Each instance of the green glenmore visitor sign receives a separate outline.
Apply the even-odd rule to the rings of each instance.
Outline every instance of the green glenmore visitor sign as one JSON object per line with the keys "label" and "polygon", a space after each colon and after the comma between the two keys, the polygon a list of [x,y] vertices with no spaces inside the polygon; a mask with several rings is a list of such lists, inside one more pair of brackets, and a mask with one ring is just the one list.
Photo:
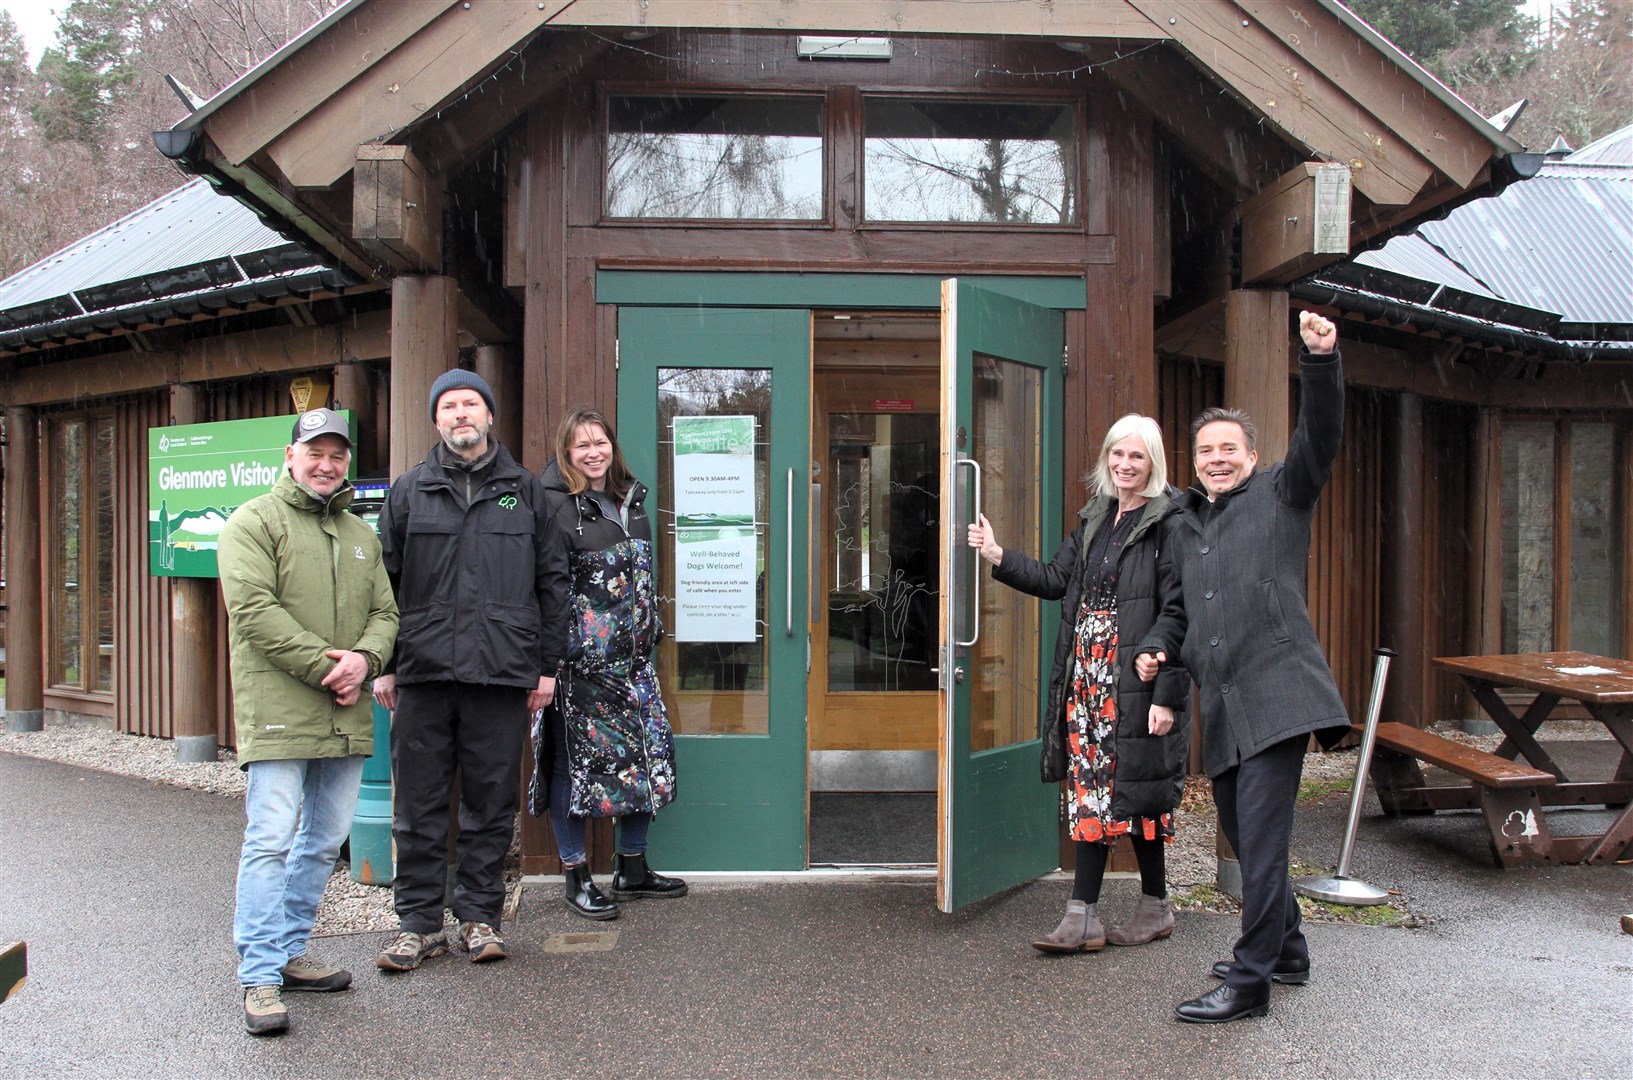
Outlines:
{"label": "green glenmore visitor sign", "polygon": [[[153,576],[216,577],[218,536],[228,517],[240,504],[269,491],[284,468],[284,457],[296,417],[292,415],[216,423],[149,428],[149,570]],[[342,412],[352,429],[355,442],[355,421],[349,411]]]}

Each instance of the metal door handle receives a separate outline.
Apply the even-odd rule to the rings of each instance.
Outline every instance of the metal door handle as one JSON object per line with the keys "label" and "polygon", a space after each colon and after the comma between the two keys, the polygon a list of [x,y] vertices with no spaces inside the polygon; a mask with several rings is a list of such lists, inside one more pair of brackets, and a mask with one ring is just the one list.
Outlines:
{"label": "metal door handle", "polygon": [[794,636],[794,610],[793,606],[794,588],[793,572],[794,568],[794,497],[795,469],[791,466],[787,471],[786,502],[786,591],[785,606],[787,636]]}
{"label": "metal door handle", "polygon": [[[972,603],[970,611],[971,636],[968,641],[954,641],[957,647],[970,647],[975,645],[979,638],[979,621],[981,578],[980,562],[978,554],[972,559],[973,567],[973,578]],[[981,515],[981,491],[982,471],[977,461],[972,458],[964,458],[955,462],[955,467],[968,466],[973,470],[971,516],[971,523],[978,522]],[[970,551],[966,543],[963,550]]]}
{"label": "metal door handle", "polygon": [[820,624],[826,604],[823,592],[823,572],[824,566],[822,484],[813,482],[810,486],[811,496],[808,511],[808,533],[810,537],[810,560],[808,586],[810,597],[809,623],[814,626]]}

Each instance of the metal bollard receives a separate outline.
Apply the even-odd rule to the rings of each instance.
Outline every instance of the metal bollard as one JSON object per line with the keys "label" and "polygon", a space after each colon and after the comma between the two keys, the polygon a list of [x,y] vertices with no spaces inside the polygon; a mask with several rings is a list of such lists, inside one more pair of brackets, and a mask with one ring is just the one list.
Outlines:
{"label": "metal bollard", "polygon": [[1335,873],[1331,876],[1315,875],[1296,879],[1294,888],[1299,894],[1334,903],[1356,906],[1377,905],[1386,902],[1389,893],[1368,883],[1348,878],[1349,862],[1359,823],[1389,667],[1395,653],[1386,647],[1375,649],[1376,663],[1374,680],[1356,768],[1346,828]]}

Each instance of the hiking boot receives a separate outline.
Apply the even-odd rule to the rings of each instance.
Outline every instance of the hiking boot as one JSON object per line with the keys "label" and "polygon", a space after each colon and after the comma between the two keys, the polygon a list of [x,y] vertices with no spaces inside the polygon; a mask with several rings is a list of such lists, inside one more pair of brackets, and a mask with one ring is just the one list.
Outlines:
{"label": "hiking boot", "polygon": [[639,898],[677,898],[687,894],[689,886],[681,879],[662,875],[652,871],[646,862],[645,854],[615,854],[612,895],[617,901]]}
{"label": "hiking boot", "polygon": [[1055,953],[1093,952],[1102,950],[1106,943],[1105,930],[1097,915],[1096,905],[1073,899],[1068,901],[1066,913],[1057,927],[1048,935],[1032,942],[1032,946],[1040,951]]}
{"label": "hiking boot", "polygon": [[575,866],[564,866],[564,901],[571,910],[586,918],[599,921],[616,919],[620,912],[618,905],[606,896],[593,881],[587,864],[582,863]]}
{"label": "hiking boot", "polygon": [[282,1000],[280,986],[255,986],[245,988],[244,1004],[245,1026],[248,1033],[259,1036],[281,1034],[287,1031],[289,1023],[287,1010]]}
{"label": "hiking boot", "polygon": [[481,963],[505,959],[508,955],[503,941],[499,934],[488,923],[469,921],[465,921],[460,924],[459,933],[459,942],[462,949],[468,953],[470,962]]}
{"label": "hiking boot", "polygon": [[1134,946],[1169,937],[1173,932],[1175,921],[1170,900],[1143,894],[1136,908],[1125,922],[1107,932],[1106,941],[1114,946]]}
{"label": "hiking boot", "polygon": [[446,936],[442,933],[428,934],[400,931],[383,949],[377,959],[377,966],[384,971],[406,971],[416,969],[424,960],[446,953],[448,948]]}
{"label": "hiking boot", "polygon": [[331,992],[342,991],[348,988],[352,979],[350,972],[335,967],[306,952],[290,960],[282,970],[283,991]]}

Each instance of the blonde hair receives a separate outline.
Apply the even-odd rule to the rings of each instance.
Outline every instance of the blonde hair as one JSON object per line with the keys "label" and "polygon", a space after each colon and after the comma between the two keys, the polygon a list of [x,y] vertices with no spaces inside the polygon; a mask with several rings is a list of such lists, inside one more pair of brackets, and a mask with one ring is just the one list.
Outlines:
{"label": "blonde hair", "polygon": [[1102,496],[1115,497],[1117,493],[1108,465],[1109,452],[1114,445],[1131,436],[1138,438],[1146,451],[1151,469],[1147,485],[1139,494],[1148,499],[1163,493],[1167,485],[1167,467],[1161,429],[1152,417],[1129,413],[1114,423],[1105,436],[1097,461],[1088,478],[1094,493]]}
{"label": "blonde hair", "polygon": [[603,430],[612,446],[612,457],[606,477],[606,488],[609,495],[616,500],[621,500],[636,482],[624,458],[612,423],[602,412],[586,407],[578,407],[569,411],[558,428],[556,444],[556,459],[558,467],[572,494],[582,493],[590,486],[587,478],[571,464],[569,449],[581,427],[594,424]]}

